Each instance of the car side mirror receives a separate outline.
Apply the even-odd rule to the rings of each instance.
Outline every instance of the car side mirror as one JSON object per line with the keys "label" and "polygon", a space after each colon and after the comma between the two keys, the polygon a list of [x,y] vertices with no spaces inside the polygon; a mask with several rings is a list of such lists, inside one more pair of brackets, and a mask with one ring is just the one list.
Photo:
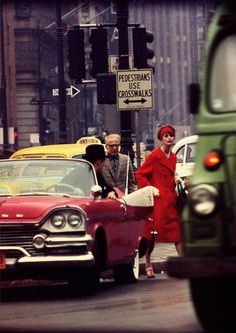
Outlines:
{"label": "car side mirror", "polygon": [[91,193],[94,198],[95,199],[99,198],[100,196],[101,198],[102,190],[101,186],[97,185],[93,185],[91,188]]}
{"label": "car side mirror", "polygon": [[199,83],[192,83],[188,85],[189,104],[189,108],[191,113],[193,114],[197,114],[199,109],[200,99],[200,87]]}

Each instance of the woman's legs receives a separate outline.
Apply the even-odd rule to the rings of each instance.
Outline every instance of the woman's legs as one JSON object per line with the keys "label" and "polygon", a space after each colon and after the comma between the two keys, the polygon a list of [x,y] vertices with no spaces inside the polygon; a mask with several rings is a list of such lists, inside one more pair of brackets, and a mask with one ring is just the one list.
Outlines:
{"label": "woman's legs", "polygon": [[152,265],[151,262],[151,255],[152,254],[148,253],[146,255],[146,267],[148,267]]}
{"label": "woman's legs", "polygon": [[182,255],[183,254],[182,243],[183,242],[176,242],[175,244],[176,250],[178,254],[178,255]]}
{"label": "woman's legs", "polygon": [[154,278],[155,276],[152,265],[151,260],[151,254],[149,253],[147,253],[145,258],[146,260],[146,273],[148,278]]}
{"label": "woman's legs", "polygon": [[[151,254],[149,253],[147,253],[145,258],[146,260],[146,273],[148,278],[154,278],[155,276],[153,269],[152,263],[151,260]],[[176,250],[178,254],[178,255],[182,255],[183,252],[182,247],[182,242],[176,242],[175,245]]]}

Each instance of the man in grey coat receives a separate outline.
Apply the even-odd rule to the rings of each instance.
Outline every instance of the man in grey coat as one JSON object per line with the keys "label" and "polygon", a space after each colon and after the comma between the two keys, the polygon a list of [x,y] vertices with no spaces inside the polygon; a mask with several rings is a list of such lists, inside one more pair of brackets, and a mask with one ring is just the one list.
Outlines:
{"label": "man in grey coat", "polygon": [[[133,167],[129,156],[119,153],[120,145],[120,141],[121,139],[119,134],[110,134],[105,138],[105,142],[107,150],[107,155],[104,166],[103,171],[103,176],[108,184],[113,187],[118,189],[125,194],[130,193],[138,189],[135,179]],[[127,171],[128,173],[128,179],[127,176]]]}

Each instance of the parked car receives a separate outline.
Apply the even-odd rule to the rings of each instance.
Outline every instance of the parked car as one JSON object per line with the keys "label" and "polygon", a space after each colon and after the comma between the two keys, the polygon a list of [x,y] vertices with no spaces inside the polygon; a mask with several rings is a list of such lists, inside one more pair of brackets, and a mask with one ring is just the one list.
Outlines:
{"label": "parked car", "polygon": [[145,202],[143,189],[139,190],[142,201],[138,201],[138,190],[135,200],[129,200],[129,195],[117,200],[99,198],[102,190],[98,185],[95,170],[88,161],[76,159],[46,159],[9,159],[0,161],[0,262],[1,280],[12,280],[29,278],[36,279],[54,279],[65,278],[78,289],[93,293],[98,286],[100,272],[112,268],[116,282],[134,282],[138,280],[139,266],[139,257],[143,256],[148,249],[150,242],[142,233],[145,224],[149,220],[153,203],[149,192]]}
{"label": "parked car", "polygon": [[196,148],[196,144],[198,140],[198,135],[192,135],[183,138],[176,142],[172,150],[177,155],[177,159],[176,170],[179,176],[182,178],[188,177],[193,175],[193,169],[195,164]]}

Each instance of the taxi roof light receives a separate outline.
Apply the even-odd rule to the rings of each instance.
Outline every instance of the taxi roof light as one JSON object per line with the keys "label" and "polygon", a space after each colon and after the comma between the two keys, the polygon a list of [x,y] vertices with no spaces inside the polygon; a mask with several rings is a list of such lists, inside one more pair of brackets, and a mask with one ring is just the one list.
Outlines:
{"label": "taxi roof light", "polygon": [[95,137],[83,137],[76,141],[77,144],[100,144],[102,143],[101,140]]}

